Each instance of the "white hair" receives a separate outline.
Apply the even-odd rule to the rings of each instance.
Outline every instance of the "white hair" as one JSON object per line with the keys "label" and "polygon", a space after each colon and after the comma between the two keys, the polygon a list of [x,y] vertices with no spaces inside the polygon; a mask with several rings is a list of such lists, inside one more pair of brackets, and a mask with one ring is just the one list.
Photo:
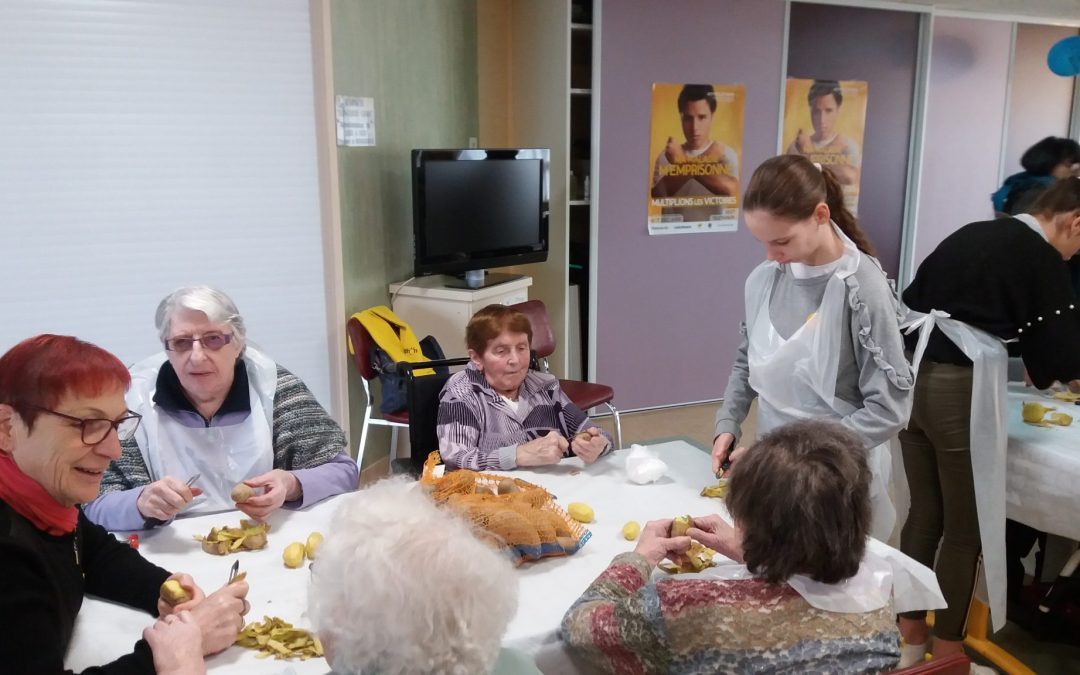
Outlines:
{"label": "white hair", "polygon": [[313,566],[309,598],[309,615],[326,648],[334,672],[351,675],[370,672],[385,675],[437,673],[468,675],[491,672],[498,655],[502,636],[517,607],[517,578],[508,559],[477,539],[466,521],[436,506],[417,485],[403,478],[389,478],[358,492],[343,496]]}
{"label": "white hair", "polygon": [[178,308],[202,312],[211,322],[229,324],[240,343],[242,348],[246,342],[246,326],[235,304],[229,296],[222,291],[208,286],[194,286],[176,289],[160,302],[155,313],[155,325],[163,345],[168,338],[173,315]]}

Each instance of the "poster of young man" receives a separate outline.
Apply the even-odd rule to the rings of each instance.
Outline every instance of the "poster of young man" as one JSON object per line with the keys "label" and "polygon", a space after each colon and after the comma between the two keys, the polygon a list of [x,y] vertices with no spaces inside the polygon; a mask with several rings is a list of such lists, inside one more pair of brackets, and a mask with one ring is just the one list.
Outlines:
{"label": "poster of young man", "polygon": [[652,90],[652,110],[650,144],[651,167],[649,189],[648,223],[649,235],[734,231],[737,227],[745,92],[743,85],[654,83]]}
{"label": "poster of young man", "polygon": [[782,146],[787,154],[800,154],[831,170],[843,187],[846,205],[853,213],[857,213],[863,140],[868,90],[865,81],[787,79]]}

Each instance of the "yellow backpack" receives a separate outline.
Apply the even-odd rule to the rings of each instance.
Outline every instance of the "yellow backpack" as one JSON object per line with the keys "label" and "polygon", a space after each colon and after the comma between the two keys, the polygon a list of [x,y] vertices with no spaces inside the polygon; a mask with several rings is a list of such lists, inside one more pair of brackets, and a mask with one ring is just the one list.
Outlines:
{"label": "yellow backpack", "polygon": [[[384,351],[392,363],[404,361],[415,363],[429,360],[422,352],[419,340],[409,325],[397,316],[394,312],[384,305],[379,305],[364,310],[353,315],[364,326],[380,349]],[[414,370],[414,376],[422,376],[434,374],[432,369]],[[355,352],[350,339],[348,346],[350,354]]]}

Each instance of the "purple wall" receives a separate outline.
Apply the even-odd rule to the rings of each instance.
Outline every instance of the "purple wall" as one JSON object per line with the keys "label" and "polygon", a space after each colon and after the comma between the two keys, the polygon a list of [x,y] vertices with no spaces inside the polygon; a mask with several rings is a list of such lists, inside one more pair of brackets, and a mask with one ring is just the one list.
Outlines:
{"label": "purple wall", "polygon": [[[908,12],[798,3],[792,3],[789,33],[788,77],[810,79],[864,80],[868,82],[868,99],[859,205],[859,221],[875,246],[880,262],[894,280],[899,265],[908,164],[908,155],[918,44],[919,14]],[[828,40],[822,40],[822,26],[828,26]]]}
{"label": "purple wall", "polygon": [[912,271],[949,234],[968,223],[994,217],[989,195],[998,187],[998,169],[1001,157],[1007,81],[1010,65],[1011,23],[976,19],[938,17],[934,20],[923,148],[923,157]]}
{"label": "purple wall", "polygon": [[651,85],[655,82],[743,83],[747,89],[742,164],[743,182],[759,163],[775,153],[779,106],[784,7],[780,0],[671,0],[622,0],[604,3],[601,18],[601,72],[598,191],[597,330],[597,381],[613,386],[620,410],[720,398],[739,342],[738,324],[744,314],[742,291],[745,277],[764,257],[763,247],[747,233],[742,222],[735,233],[652,236],[647,235],[646,188],[653,158],[649,156]]}

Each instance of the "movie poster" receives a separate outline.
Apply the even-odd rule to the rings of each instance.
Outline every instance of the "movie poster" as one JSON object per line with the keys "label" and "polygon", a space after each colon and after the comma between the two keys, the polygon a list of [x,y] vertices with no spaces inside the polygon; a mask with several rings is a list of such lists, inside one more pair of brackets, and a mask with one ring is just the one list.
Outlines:
{"label": "movie poster", "polygon": [[865,81],[787,79],[782,145],[785,154],[800,154],[831,170],[842,186],[847,207],[857,215],[861,166],[861,150],[863,142],[868,89]]}
{"label": "movie poster", "polygon": [[742,85],[654,83],[652,89],[648,225],[649,235],[735,231],[738,222],[745,91]]}

